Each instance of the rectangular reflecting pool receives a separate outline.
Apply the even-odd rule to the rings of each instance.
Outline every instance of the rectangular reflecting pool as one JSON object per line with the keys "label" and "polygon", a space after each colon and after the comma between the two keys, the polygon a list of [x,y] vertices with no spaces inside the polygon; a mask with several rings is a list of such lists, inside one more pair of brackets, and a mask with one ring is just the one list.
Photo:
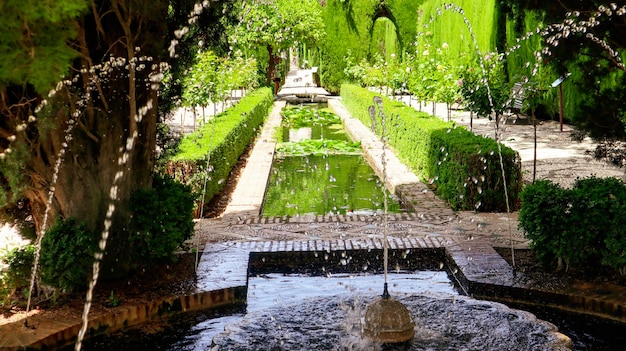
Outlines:
{"label": "rectangular reflecting pool", "polygon": [[[317,215],[338,214],[344,215],[382,212],[384,208],[383,184],[366,161],[361,155],[338,155],[308,156],[290,156],[275,160],[273,165],[265,198],[263,216],[275,216],[313,214]],[[388,213],[402,212],[402,208],[396,198],[388,194]]]}
{"label": "rectangular reflecting pool", "polygon": [[[372,214],[384,211],[384,185],[364,158],[359,141],[348,140],[340,117],[319,105],[287,107],[281,113],[283,118],[276,155],[273,163],[262,212],[263,216],[326,215]],[[396,198],[387,194],[388,213],[402,212],[402,208]]]}

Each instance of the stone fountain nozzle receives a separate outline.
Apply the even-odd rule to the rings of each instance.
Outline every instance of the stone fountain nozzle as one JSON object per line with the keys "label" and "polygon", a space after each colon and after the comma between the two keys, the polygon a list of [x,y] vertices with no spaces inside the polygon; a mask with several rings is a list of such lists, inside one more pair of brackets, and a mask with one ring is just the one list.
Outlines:
{"label": "stone fountain nozzle", "polygon": [[368,306],[365,315],[365,323],[363,327],[363,334],[367,337],[377,342],[388,344],[402,343],[411,340],[414,336],[415,329],[415,324],[407,308],[399,301],[391,297],[388,291],[388,285],[385,281],[383,295]]}
{"label": "stone fountain nozzle", "polygon": [[384,290],[382,295],[380,296],[384,299],[389,299],[391,297],[388,291],[388,284],[386,281],[384,284]]}

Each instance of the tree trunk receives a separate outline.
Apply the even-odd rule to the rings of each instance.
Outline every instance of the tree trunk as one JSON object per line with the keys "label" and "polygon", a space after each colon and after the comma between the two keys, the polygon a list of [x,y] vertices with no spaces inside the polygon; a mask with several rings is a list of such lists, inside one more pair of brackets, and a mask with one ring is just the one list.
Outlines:
{"label": "tree trunk", "polygon": [[[75,65],[76,72],[82,72],[76,83],[59,91],[51,98],[50,109],[55,129],[41,131],[29,140],[31,157],[26,163],[24,171],[31,182],[23,193],[30,201],[37,233],[50,227],[56,218],[73,218],[86,224],[86,228],[99,238],[104,230],[105,218],[112,220],[102,274],[106,277],[117,277],[127,273],[130,246],[128,240],[131,211],[128,200],[135,190],[151,187],[156,139],[157,103],[157,91],[150,83],[150,69],[134,70],[142,62],[136,61],[135,47],[141,47],[141,54],[154,57],[154,61],[144,62],[147,67],[157,64],[162,48],[153,36],[158,29],[162,30],[160,37],[164,37],[165,29],[162,22],[167,10],[167,2],[156,1],[150,9],[130,9],[127,3],[105,1],[92,7],[94,13],[85,16],[79,24],[79,38],[76,46],[82,55]],[[49,194],[53,185],[54,163],[67,143],[64,159],[59,168],[47,226],[42,228]],[[107,70],[106,76],[98,70],[90,71],[98,62],[108,61],[109,56],[124,59],[121,65]],[[64,131],[71,122],[75,125],[69,134]],[[139,30],[143,26],[149,26],[152,32]],[[161,15],[156,17],[152,11],[160,11]],[[106,215],[110,208],[114,208],[113,214]],[[134,143],[128,144],[135,134]],[[148,11],[151,13],[139,13],[135,11]],[[147,106],[146,113],[139,112]]]}
{"label": "tree trunk", "polygon": [[274,74],[275,66],[275,57],[273,51],[272,45],[268,45],[267,48],[269,56],[268,68],[267,77],[267,82],[268,86],[272,87],[273,85]]}
{"label": "tree trunk", "polygon": [[535,111],[534,107],[532,108],[531,109],[531,118],[533,126],[534,131],[533,132],[533,169],[532,184],[534,184],[536,179],[537,161],[537,125],[535,115]]}

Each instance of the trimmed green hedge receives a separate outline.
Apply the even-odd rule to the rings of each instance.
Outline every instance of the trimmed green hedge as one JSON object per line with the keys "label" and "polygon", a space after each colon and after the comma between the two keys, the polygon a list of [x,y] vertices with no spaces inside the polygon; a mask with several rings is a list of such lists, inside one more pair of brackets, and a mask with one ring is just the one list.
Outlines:
{"label": "trimmed green hedge", "polygon": [[206,186],[205,203],[211,200],[223,187],[226,179],[242,154],[256,135],[258,129],[265,121],[273,104],[273,94],[272,89],[266,87],[250,92],[235,106],[216,116],[215,120],[212,120],[194,132],[185,136],[179,146],[179,151],[167,162],[165,172],[183,184],[191,186],[194,193],[202,194],[204,183],[205,170],[209,170],[209,176]]}
{"label": "trimmed green hedge", "polygon": [[[386,123],[388,132],[388,140],[399,158],[424,181],[429,183],[440,197],[448,202],[453,209],[488,211],[506,211],[507,208],[497,143],[492,139],[478,136],[465,129],[418,111],[399,102],[383,97],[383,110],[388,119]],[[354,85],[344,84],[340,90],[343,103],[351,114],[360,120],[367,126],[371,126],[371,118],[368,112],[368,106],[373,105],[373,98],[376,94],[368,90]],[[520,156],[512,149],[502,145],[502,155],[505,171],[509,201],[512,209],[516,207],[518,196],[522,183]]]}
{"label": "trimmed green hedge", "polygon": [[549,180],[542,180],[526,187],[521,194],[522,204],[519,214],[519,226],[532,241],[531,246],[537,257],[544,265],[556,265],[557,269],[565,269],[572,268],[592,271],[601,266],[607,266],[626,275],[626,238],[624,234],[624,223],[626,223],[626,186],[620,179],[591,177],[584,179],[578,179],[571,189],[564,189]]}

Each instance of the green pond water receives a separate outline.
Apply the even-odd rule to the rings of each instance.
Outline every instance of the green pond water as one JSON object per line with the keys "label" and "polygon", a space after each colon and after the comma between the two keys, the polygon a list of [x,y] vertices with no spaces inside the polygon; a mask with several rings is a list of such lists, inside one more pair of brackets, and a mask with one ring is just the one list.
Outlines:
{"label": "green pond water", "polygon": [[[312,214],[321,215],[332,214],[369,213],[380,212],[384,210],[383,184],[362,156],[356,155],[340,155],[318,156],[310,156],[293,156],[285,157],[274,163],[269,182],[263,212],[267,216],[275,216],[305,214]],[[388,209],[390,213],[400,212],[401,208],[396,199],[388,195]]]}
{"label": "green pond water", "polygon": [[[363,214],[382,213],[384,209],[384,196],[382,183],[362,155],[358,143],[352,143],[347,136],[338,117],[337,123],[327,124],[315,123],[314,117],[310,126],[297,125],[297,129],[283,124],[281,141],[277,148],[277,156],[274,161],[264,202],[263,216],[287,216],[310,214],[318,215],[339,214]],[[402,208],[394,196],[387,194],[389,213],[401,212]]]}

